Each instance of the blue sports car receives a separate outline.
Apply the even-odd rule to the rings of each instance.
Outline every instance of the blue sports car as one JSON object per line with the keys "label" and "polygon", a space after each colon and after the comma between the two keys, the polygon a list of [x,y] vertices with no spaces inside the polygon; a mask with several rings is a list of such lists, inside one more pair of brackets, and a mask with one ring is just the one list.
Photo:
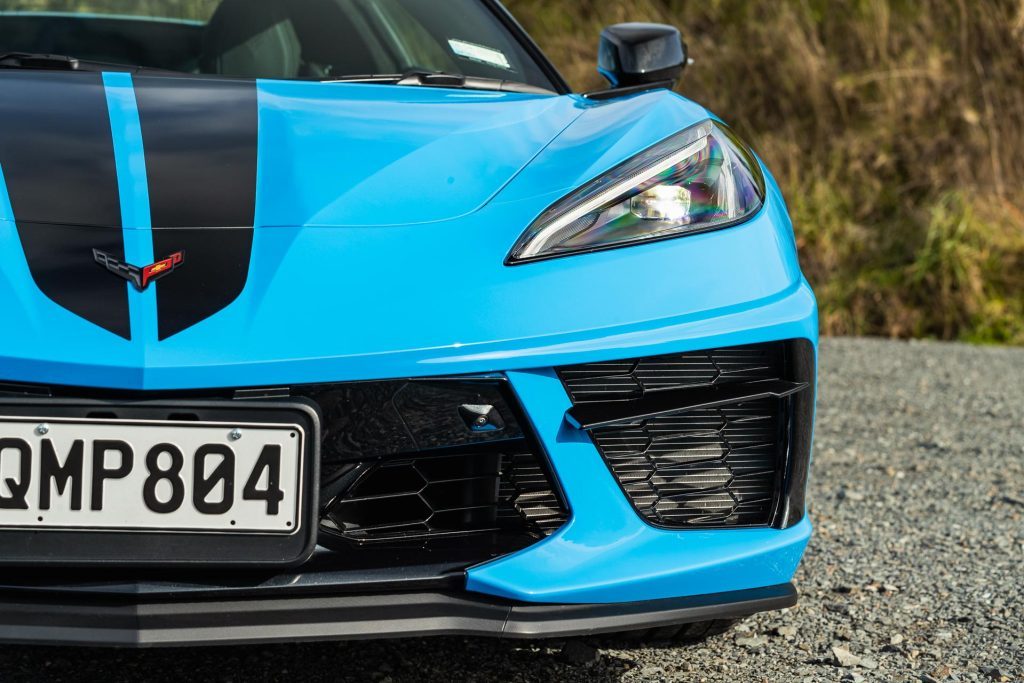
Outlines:
{"label": "blue sports car", "polygon": [[124,645],[205,644],[446,634],[537,637],[629,632],[645,637],[691,639],[719,631],[735,618],[796,603],[792,578],[811,533],[805,502],[814,409],[817,330],[816,300],[799,267],[793,231],[780,190],[758,158],[721,119],[670,90],[689,60],[678,30],[655,24],[619,24],[601,33],[598,66],[609,88],[576,94],[497,0],[0,0],[0,641]]}

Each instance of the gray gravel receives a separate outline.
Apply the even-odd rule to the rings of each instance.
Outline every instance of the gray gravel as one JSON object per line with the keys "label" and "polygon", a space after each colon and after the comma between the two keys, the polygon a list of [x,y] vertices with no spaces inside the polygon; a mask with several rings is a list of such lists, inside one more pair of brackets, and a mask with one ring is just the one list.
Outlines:
{"label": "gray gravel", "polygon": [[153,651],[122,651],[22,648],[0,649],[0,677],[4,680],[198,680],[555,681],[589,680],[754,681],[1024,681],[1024,350],[865,340],[829,340],[824,344],[812,503],[816,534],[796,581],[803,595],[798,608],[751,618],[729,633],[696,646],[656,646],[640,649],[607,649],[605,642],[574,641],[564,654],[560,643],[506,643],[476,639],[449,638],[411,641]]}

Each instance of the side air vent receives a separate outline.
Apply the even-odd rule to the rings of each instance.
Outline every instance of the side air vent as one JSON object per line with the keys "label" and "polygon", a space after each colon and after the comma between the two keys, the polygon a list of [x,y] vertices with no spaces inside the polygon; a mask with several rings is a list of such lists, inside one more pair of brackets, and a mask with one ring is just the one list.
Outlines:
{"label": "side air vent", "polygon": [[591,364],[562,368],[558,372],[574,404],[567,416],[569,423],[588,432],[619,483],[644,520],[669,529],[759,526],[791,526],[802,517],[813,405],[814,358],[812,346],[802,340]]}
{"label": "side air vent", "polygon": [[567,518],[566,509],[554,487],[545,463],[532,453],[524,452],[505,456],[503,460],[499,491],[499,526],[507,528],[521,523],[530,534],[537,536],[548,536],[564,524]]}
{"label": "side air vent", "polygon": [[562,368],[559,374],[575,404],[641,399],[655,392],[724,385],[732,383],[752,382],[778,379],[783,350],[782,345],[761,345],[755,346],[711,350],[606,363],[598,363]]}

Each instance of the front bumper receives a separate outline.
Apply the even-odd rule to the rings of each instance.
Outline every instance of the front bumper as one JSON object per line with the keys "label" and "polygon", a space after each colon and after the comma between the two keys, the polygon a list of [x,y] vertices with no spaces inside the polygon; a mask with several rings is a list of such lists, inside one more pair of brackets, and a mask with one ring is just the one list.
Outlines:
{"label": "front bumper", "polygon": [[790,583],[751,590],[687,598],[615,604],[566,605],[522,603],[463,593],[420,591],[375,594],[222,599],[167,602],[149,599],[128,602],[106,599],[0,598],[0,642],[25,644],[150,647],[154,646],[223,645],[344,639],[358,639],[450,635],[526,638],[568,637],[642,629],[720,618],[738,618],[762,611],[785,608],[796,604],[796,591]]}
{"label": "front bumper", "polygon": [[[312,382],[503,373],[509,382],[561,488],[571,518],[554,534],[517,552],[480,565],[444,568],[444,582],[366,584],[348,575],[325,580],[315,572],[275,578],[273,588],[258,582],[242,591],[208,593],[180,581],[157,591],[136,580],[94,590],[95,576],[37,586],[4,577],[0,582],[0,640],[16,642],[133,645],[257,642],[277,640],[455,634],[533,637],[605,632],[748,614],[792,605],[796,597],[790,583],[812,531],[807,518],[787,528],[665,530],[647,524],[630,503],[589,437],[565,422],[571,401],[552,367],[795,339],[818,340],[815,298],[784,241],[789,223],[768,213],[742,229],[584,259],[562,271],[549,263],[506,286],[511,310],[493,313],[480,306],[458,306],[459,316],[474,310],[491,343],[452,343],[448,327],[415,319],[374,327],[400,337],[448,334],[449,342],[426,339],[413,351],[324,356],[319,348],[305,351],[313,334],[275,335],[247,324],[236,327],[261,341],[256,351],[271,358],[288,358],[266,340],[303,351],[301,360],[236,362],[238,344],[214,342],[218,332],[194,340],[183,334],[179,347],[147,346],[141,356],[84,353],[82,358],[0,349],[0,376],[3,380],[96,387],[139,392],[184,391],[231,386],[285,386]],[[327,327],[316,338],[348,334],[336,327],[351,319],[373,319],[380,309],[347,317],[317,316]],[[615,287],[616,259],[639,261],[653,259],[626,269],[638,283]],[[553,291],[561,293],[541,317],[531,308]],[[743,257],[727,270],[712,261],[726,253]],[[581,282],[603,283],[574,300],[572,287]],[[125,367],[96,366],[96,357],[125,359]],[[638,301],[638,294],[657,290],[657,301]],[[682,264],[688,277],[665,280]],[[693,281],[714,283],[694,292]],[[543,322],[560,334],[534,329]],[[279,231],[268,231],[263,240],[277,240]],[[61,354],[75,351],[61,341]],[[422,317],[440,321],[434,310]],[[594,275],[583,270],[608,266]],[[296,315],[294,323],[315,318]],[[445,292],[467,292],[451,285]]]}
{"label": "front bumper", "polygon": [[[212,588],[209,576],[197,581],[160,577],[159,583],[133,578],[112,582],[96,572],[35,582],[8,575],[0,583],[0,641],[28,643],[146,646],[455,634],[512,637],[566,636],[646,628],[716,618],[738,617],[795,604],[796,594],[790,583],[812,532],[808,518],[788,528],[753,528],[668,530],[648,525],[631,504],[588,435],[569,425],[564,417],[573,404],[554,369],[543,369],[504,372],[548,460],[570,513],[570,519],[552,535],[517,552],[465,569],[465,564],[391,571],[371,580],[346,572],[325,574],[314,566],[262,580],[239,577],[234,589]],[[805,282],[773,300],[705,319],[630,334],[627,338],[605,341],[608,348],[599,355],[573,353],[564,357],[587,361],[761,343],[782,339],[817,340],[814,298]]]}

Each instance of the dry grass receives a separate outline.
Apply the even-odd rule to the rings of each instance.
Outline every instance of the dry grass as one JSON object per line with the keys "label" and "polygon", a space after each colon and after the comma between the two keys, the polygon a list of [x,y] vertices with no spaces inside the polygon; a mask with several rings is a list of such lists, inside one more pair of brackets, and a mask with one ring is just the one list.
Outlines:
{"label": "dry grass", "polygon": [[805,271],[817,288],[825,333],[930,337],[1024,344],[1024,0],[624,0],[612,3],[596,0],[508,0],[508,4],[579,90],[602,85],[594,70],[597,36],[602,25],[629,20],[663,21],[681,27],[696,61],[679,85],[682,93],[709,107],[740,130],[764,157],[782,185],[795,218]]}

